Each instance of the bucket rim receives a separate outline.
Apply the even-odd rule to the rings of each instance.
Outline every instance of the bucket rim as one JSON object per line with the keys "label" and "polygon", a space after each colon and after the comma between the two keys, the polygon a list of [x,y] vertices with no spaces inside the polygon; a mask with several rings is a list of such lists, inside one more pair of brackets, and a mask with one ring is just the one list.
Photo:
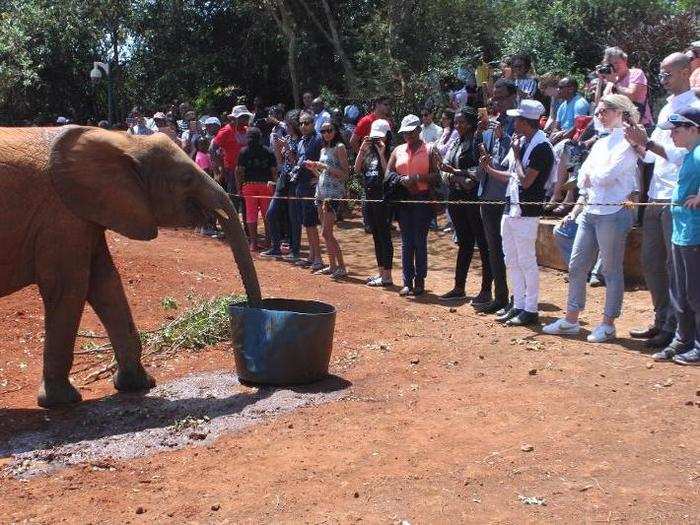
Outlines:
{"label": "bucket rim", "polygon": [[[314,300],[279,298],[266,298],[262,300],[261,305],[253,307],[247,301],[241,302],[235,302],[229,303],[228,308],[229,313],[236,311],[250,311],[281,312],[294,315],[311,317],[332,315],[336,314],[336,309],[334,305],[320,301]],[[276,301],[287,303],[293,303],[309,305],[317,305],[324,309],[328,309],[327,311],[309,312],[304,312],[275,308],[266,308],[264,304]]]}

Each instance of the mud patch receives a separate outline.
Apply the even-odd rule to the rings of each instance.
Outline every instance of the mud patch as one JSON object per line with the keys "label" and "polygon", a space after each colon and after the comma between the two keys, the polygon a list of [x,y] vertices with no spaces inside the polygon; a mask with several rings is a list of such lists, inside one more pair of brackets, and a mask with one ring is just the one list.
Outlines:
{"label": "mud patch", "polygon": [[47,412],[46,421],[38,428],[19,432],[0,445],[0,464],[4,463],[2,475],[24,478],[47,473],[76,464],[91,464],[95,470],[114,468],[109,460],[122,460],[190,446],[198,446],[210,444],[223,434],[238,431],[263,420],[307,406],[320,404],[339,399],[349,385],[347,381],[332,376],[323,381],[306,386],[278,388],[271,387],[253,388],[242,385],[235,374],[222,371],[192,375],[158,386],[144,396],[119,394],[60,412]]}

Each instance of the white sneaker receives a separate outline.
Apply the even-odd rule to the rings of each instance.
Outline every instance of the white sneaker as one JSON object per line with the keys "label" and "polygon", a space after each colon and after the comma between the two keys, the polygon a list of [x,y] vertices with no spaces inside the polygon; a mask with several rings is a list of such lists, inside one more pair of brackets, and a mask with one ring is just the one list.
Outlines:
{"label": "white sneaker", "polygon": [[600,343],[614,339],[616,336],[616,332],[615,327],[608,325],[602,324],[598,326],[588,335],[587,340],[592,343]]}
{"label": "white sneaker", "polygon": [[575,335],[579,333],[580,329],[580,325],[578,322],[574,323],[568,322],[565,318],[561,318],[554,322],[547,325],[543,327],[543,332],[547,334],[554,335]]}

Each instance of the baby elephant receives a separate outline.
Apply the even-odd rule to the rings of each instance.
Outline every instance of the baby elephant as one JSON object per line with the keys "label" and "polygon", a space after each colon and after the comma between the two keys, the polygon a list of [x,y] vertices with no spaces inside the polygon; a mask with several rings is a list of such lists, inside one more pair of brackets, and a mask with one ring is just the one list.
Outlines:
{"label": "baby elephant", "polygon": [[105,327],[114,349],[117,369],[113,382],[116,389],[122,391],[146,390],[154,386],[154,380],[144,369],[140,361],[142,348],[120,279],[105,240],[105,228],[137,240],[150,240],[158,235],[158,227],[195,226],[204,224],[211,212],[219,215],[250,301],[256,304],[260,299],[260,290],[255,270],[237,214],[227,194],[165,135],[135,136],[93,128],[70,126],[59,128],[0,128],[0,297],[32,284],[38,285],[45,309],[45,332],[43,374],[38,400],[40,407],[52,407],[78,402],[82,397],[69,381],[76,335],[86,300],[91,305]]}

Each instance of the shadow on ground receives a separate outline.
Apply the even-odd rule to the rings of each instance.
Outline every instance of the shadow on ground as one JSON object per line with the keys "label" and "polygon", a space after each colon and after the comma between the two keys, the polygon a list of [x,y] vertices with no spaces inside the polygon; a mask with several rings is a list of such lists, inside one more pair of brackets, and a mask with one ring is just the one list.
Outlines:
{"label": "shadow on ground", "polygon": [[311,385],[283,387],[254,387],[242,385],[235,374],[224,371],[192,375],[158,386],[146,395],[118,394],[58,411],[46,411],[39,409],[0,409],[4,438],[0,444],[0,458],[11,458],[2,473],[24,477],[48,472],[77,463],[103,463],[112,459],[126,459],[198,444],[209,444],[222,434],[237,431],[263,420],[304,407],[337,400],[352,383],[334,375]]}

